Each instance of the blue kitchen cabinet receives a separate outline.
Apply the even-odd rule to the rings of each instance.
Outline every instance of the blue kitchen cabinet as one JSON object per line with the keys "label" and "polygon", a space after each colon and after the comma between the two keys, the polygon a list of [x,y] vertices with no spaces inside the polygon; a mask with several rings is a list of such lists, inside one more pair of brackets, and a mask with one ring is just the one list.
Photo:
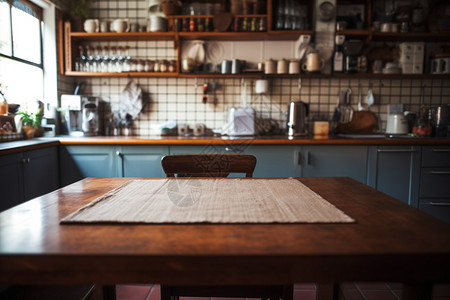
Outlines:
{"label": "blue kitchen cabinet", "polygon": [[0,188],[2,195],[0,202],[0,211],[4,210],[57,189],[59,185],[58,154],[56,147],[48,147],[39,149],[24,151],[24,152],[0,156],[0,166],[3,175],[0,181]]}
{"label": "blue kitchen cabinet", "polygon": [[116,146],[116,151],[118,170],[117,177],[166,177],[161,166],[161,158],[169,153],[169,146]]}
{"label": "blue kitchen cabinet", "polygon": [[422,148],[422,154],[420,180],[419,203],[419,208],[424,211],[445,221],[450,223],[450,147],[440,146],[426,146]]}
{"label": "blue kitchen cabinet", "polygon": [[21,169],[22,165],[21,159],[23,158],[21,153],[16,154],[12,154],[0,156],[0,168],[2,171],[2,177],[0,181],[1,198],[0,203],[0,211],[7,209],[16,205],[20,204],[23,196],[23,178]]}
{"label": "blue kitchen cabinet", "polygon": [[114,148],[113,146],[91,146],[79,145],[74,146],[60,146],[61,172],[61,185],[64,186],[70,184],[86,177],[115,177],[117,173],[116,168],[116,158]]}
{"label": "blue kitchen cabinet", "polygon": [[24,152],[22,158],[23,172],[24,194],[24,201],[26,201],[57,189],[59,188],[59,167],[57,147],[48,147]]}
{"label": "blue kitchen cabinet", "polygon": [[299,163],[302,167],[301,177],[350,177],[363,183],[367,183],[367,158],[368,146],[352,145],[308,145],[306,146],[302,146],[299,155]]}
{"label": "blue kitchen cabinet", "polygon": [[369,146],[368,180],[368,184],[376,189],[404,202],[418,208],[419,183],[420,165],[420,160],[421,154],[420,147],[414,146]]}
{"label": "blue kitchen cabinet", "polygon": [[179,146],[170,146],[170,154],[250,154],[256,156],[257,162],[253,176],[256,177],[289,177],[298,176],[300,173],[299,166],[296,162],[298,147],[289,145],[255,145],[246,141],[240,144],[227,144],[225,140],[223,145]]}

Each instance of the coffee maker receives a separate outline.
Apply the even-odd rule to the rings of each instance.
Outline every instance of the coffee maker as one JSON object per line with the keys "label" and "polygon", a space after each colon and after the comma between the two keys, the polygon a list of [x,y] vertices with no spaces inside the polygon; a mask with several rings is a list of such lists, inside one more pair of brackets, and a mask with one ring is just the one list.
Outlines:
{"label": "coffee maker", "polygon": [[83,135],[81,123],[81,107],[82,95],[65,95],[67,94],[61,96],[60,124],[60,134],[64,135],[68,135],[79,136]]}
{"label": "coffee maker", "polygon": [[82,104],[82,130],[85,136],[94,136],[98,135],[100,126],[99,121],[100,123],[99,112],[100,98],[96,97],[83,97]]}

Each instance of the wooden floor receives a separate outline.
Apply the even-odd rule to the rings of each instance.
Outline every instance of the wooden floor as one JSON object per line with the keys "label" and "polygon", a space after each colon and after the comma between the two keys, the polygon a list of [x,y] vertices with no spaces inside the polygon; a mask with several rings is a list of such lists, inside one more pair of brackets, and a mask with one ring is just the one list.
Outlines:
{"label": "wooden floor", "polygon": [[[401,300],[402,285],[398,283],[345,283],[341,284],[340,299],[345,300]],[[160,294],[159,285],[117,285],[117,300],[160,300]],[[294,284],[294,300],[315,300],[316,291],[314,284]],[[450,300],[450,285],[435,285],[433,293],[433,300]],[[181,297],[180,300],[223,300],[226,298],[205,298]],[[248,300],[244,299],[233,298],[235,300]]]}

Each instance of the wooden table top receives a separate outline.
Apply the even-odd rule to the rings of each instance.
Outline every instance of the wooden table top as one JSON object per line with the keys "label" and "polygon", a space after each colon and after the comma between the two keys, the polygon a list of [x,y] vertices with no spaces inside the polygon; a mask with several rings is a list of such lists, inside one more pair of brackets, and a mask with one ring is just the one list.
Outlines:
{"label": "wooden table top", "polygon": [[111,224],[80,224],[60,225],[59,220],[106,192],[133,178],[88,178],[0,213],[0,284],[76,284],[91,283],[104,284],[137,283],[192,284],[282,284],[296,282],[338,282],[354,280],[366,281],[450,282],[450,225],[349,178],[300,178],[301,181],[354,219],[357,223],[347,224],[171,224],[158,225],[152,224],[129,225]]}

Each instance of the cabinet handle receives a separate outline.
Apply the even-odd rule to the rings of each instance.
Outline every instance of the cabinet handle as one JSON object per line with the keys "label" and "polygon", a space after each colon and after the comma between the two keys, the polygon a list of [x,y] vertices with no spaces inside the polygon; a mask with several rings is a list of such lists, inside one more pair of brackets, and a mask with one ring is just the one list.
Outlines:
{"label": "cabinet handle", "polygon": [[123,155],[124,157],[123,153],[119,152],[121,151],[116,151],[116,156],[117,156],[123,159]]}
{"label": "cabinet handle", "polygon": [[430,173],[434,175],[450,175],[450,171],[431,171]]}
{"label": "cabinet handle", "polygon": [[382,153],[413,153],[418,151],[415,149],[377,149],[377,152]]}
{"label": "cabinet handle", "polygon": [[432,149],[433,152],[450,152],[450,149]]}
{"label": "cabinet handle", "polygon": [[23,163],[28,163],[32,160],[29,158],[22,158],[21,161]]}
{"label": "cabinet handle", "polygon": [[430,202],[430,205],[435,206],[450,206],[450,203],[446,203],[434,202]]}
{"label": "cabinet handle", "polygon": [[[309,165],[310,163],[310,153],[311,152],[307,151],[305,153],[305,165]],[[300,165],[302,165],[301,152],[298,152],[297,157],[297,163]]]}

